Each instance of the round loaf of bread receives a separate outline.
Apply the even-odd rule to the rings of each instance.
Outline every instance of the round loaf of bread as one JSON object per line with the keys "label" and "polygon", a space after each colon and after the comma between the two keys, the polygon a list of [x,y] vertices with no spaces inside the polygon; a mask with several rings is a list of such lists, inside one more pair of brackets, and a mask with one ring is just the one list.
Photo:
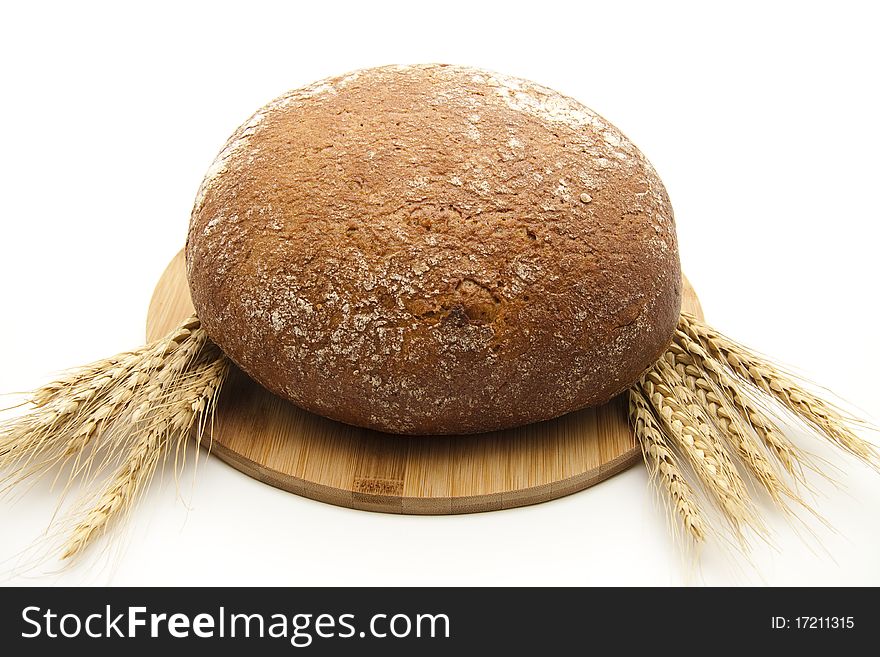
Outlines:
{"label": "round loaf of bread", "polygon": [[287,93],[255,113],[228,141],[203,181],[193,210],[187,244],[187,272],[194,306],[208,334],[238,366],[263,386],[307,410],[354,425],[403,434],[474,433],[534,422],[607,401],[634,383],[669,345],[680,312],[681,278],[672,208],[663,185],[644,155],[613,125],[575,100],[528,81],[465,67],[426,65],[373,68],[330,79]]}

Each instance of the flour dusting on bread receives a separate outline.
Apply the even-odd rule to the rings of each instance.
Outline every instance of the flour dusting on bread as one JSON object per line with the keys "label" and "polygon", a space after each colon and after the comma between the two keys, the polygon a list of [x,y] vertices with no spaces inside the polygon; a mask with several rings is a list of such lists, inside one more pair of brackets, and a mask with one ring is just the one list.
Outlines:
{"label": "flour dusting on bread", "polygon": [[187,250],[188,272],[194,303],[205,328],[228,355],[260,383],[307,409],[354,424],[400,433],[468,433],[527,423],[604,401],[632,383],[666,346],[678,315],[681,283],[672,212],[664,187],[646,159],[613,125],[575,100],[528,81],[466,67],[418,65],[361,70],[294,90],[267,104],[233,135],[205,178],[193,213]]}

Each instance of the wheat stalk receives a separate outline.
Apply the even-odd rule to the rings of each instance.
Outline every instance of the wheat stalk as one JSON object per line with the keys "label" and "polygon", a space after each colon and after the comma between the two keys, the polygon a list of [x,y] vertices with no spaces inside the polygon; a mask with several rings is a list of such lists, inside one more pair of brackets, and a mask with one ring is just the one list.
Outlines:
{"label": "wheat stalk", "polygon": [[646,399],[634,386],[629,391],[629,416],[652,479],[657,479],[665,490],[675,512],[681,521],[686,533],[696,541],[701,542],[705,539],[706,531],[702,513],[694,498],[694,493],[676,462],[672,449],[657,422]]}

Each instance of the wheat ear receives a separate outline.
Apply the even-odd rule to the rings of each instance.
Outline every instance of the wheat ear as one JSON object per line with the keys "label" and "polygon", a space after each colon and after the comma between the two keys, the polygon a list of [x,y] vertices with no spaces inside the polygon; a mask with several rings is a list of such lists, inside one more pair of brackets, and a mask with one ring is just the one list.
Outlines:
{"label": "wheat ear", "polygon": [[61,558],[68,559],[82,552],[96,536],[103,532],[113,520],[129,511],[151,479],[162,456],[179,448],[180,444],[188,439],[193,428],[198,427],[197,440],[200,440],[204,425],[199,422],[214,405],[220,388],[228,372],[229,362],[224,358],[218,358],[205,364],[196,372],[176,381],[174,387],[159,395],[154,388],[150,397],[151,406],[147,409],[135,408],[131,418],[136,424],[135,439],[110,482],[75,527]]}
{"label": "wheat ear", "polygon": [[[659,445],[675,445],[688,459],[704,491],[708,491],[731,526],[743,537],[742,528],[747,525],[763,534],[764,530],[737,466],[764,488],[779,506],[786,510],[790,499],[815,514],[788,482],[809,488],[804,468],[826,474],[761,410],[772,403],[794,414],[816,433],[877,468],[877,449],[854,433],[851,427],[861,423],[807,390],[805,386],[766,359],[727,338],[692,315],[682,314],[678,328],[666,352],[630,391],[630,420],[650,470],[655,473],[665,461]],[[671,481],[656,477],[669,496],[686,530],[693,533],[677,499],[692,488],[679,468]],[[726,444],[733,448],[733,455],[727,453]]]}
{"label": "wheat ear", "polygon": [[742,380],[774,399],[805,422],[809,426],[839,446],[875,468],[880,468],[880,456],[874,446],[854,433],[850,426],[858,422],[842,414],[829,403],[810,392],[796,379],[782,372],[779,367],[743,346],[736,343],[694,317],[683,314],[680,324],[681,330],[701,344],[718,359],[722,361]]}
{"label": "wheat ear", "polygon": [[[150,479],[160,458],[172,448],[177,452],[197,426],[199,435],[216,406],[218,394],[229,370],[229,360],[210,340],[196,316],[191,316],[166,336],[143,347],[71,371],[32,393],[28,413],[0,424],[0,490],[4,490],[28,477],[39,476],[72,461],[67,486],[76,481],[87,487],[85,499],[95,499],[93,509],[80,509],[78,524],[63,556],[70,557],[80,553],[119,513],[129,510]],[[87,490],[101,474],[109,471],[112,475],[102,494],[97,498]]]}
{"label": "wheat ear", "polygon": [[683,525],[686,534],[698,542],[702,542],[706,535],[706,527],[701,510],[695,500],[694,493],[678,465],[673,451],[643,395],[634,387],[629,390],[629,416],[649,472],[653,480],[658,481],[667,494],[673,509]]}
{"label": "wheat ear", "polygon": [[737,378],[727,368],[724,363],[716,360],[697,342],[686,332],[678,330],[670,350],[687,352],[695,368],[702,372],[704,377],[714,384],[735,414],[758,435],[764,445],[788,473],[799,483],[806,484],[804,466],[813,468],[807,457],[751,399]]}
{"label": "wheat ear", "polygon": [[737,411],[732,402],[717,385],[706,376],[705,365],[682,347],[679,342],[673,341],[664,357],[680,376],[714,426],[718,435],[732,444],[738,456],[754,477],[777,503],[784,507],[786,498],[800,499],[781,478],[776,471],[759,439]]}
{"label": "wheat ear", "polygon": [[643,377],[639,384],[640,391],[649,402],[669,437],[689,460],[703,486],[713,497],[736,532],[742,537],[742,531],[747,525],[760,529],[743,481],[733,465],[725,448],[698,414],[676,372],[661,358]]}
{"label": "wheat ear", "polygon": [[10,484],[51,467],[59,461],[85,447],[99,426],[116,416],[135,392],[147,383],[155,372],[176,361],[175,353],[190,340],[197,340],[203,332],[197,319],[192,316],[164,338],[141,348],[73,370],[57,380],[34,391],[30,396],[31,412],[0,426],[0,472],[13,471],[5,479]]}

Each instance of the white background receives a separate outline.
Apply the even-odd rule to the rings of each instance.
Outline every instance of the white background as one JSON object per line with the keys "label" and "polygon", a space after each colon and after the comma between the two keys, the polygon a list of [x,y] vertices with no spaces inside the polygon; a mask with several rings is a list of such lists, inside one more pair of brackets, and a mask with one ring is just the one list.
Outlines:
{"label": "white background", "polygon": [[[389,63],[444,62],[467,64],[530,78],[577,97],[616,124],[649,156],[668,187],[676,212],[683,267],[699,291],[709,320],[730,335],[801,369],[859,406],[876,422],[880,414],[877,286],[879,105],[877,93],[878,21],[870,3],[737,3],[726,10],[695,4],[459,2],[431,3],[168,3],[91,5],[24,3],[2,9],[0,39],[2,147],[0,151],[0,391],[32,388],[57,370],[141,344],[147,304],[159,274],[184,241],[189,211],[201,177],[230,132],[257,108],[289,88],[357,68]],[[849,460],[838,460],[843,491],[822,484],[818,505],[837,533],[813,524],[825,551],[796,534],[777,513],[768,512],[777,548],[757,546],[748,562],[708,550],[697,568],[681,557],[639,466],[580,494],[530,508],[458,517],[401,517],[348,510],[311,501],[255,482],[213,458],[202,462],[194,487],[187,470],[182,503],[169,481],[150,490],[108,566],[81,563],[54,575],[5,576],[5,583],[333,585],[337,584],[880,584],[880,476]],[[0,500],[0,561],[30,544],[47,525],[54,498],[40,486],[17,500]]]}

